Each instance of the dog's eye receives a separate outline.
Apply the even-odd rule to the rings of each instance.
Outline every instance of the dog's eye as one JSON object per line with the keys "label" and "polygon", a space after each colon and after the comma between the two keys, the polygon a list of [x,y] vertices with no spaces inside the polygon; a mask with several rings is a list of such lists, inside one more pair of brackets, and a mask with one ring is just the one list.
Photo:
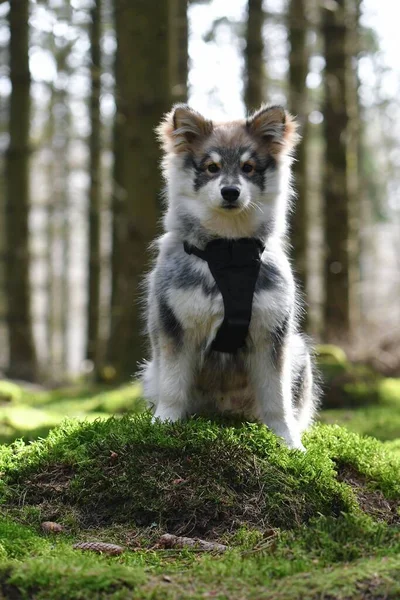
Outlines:
{"label": "dog's eye", "polygon": [[211,163],[207,168],[209,172],[214,174],[215,173],[219,172],[220,169],[218,165],[214,163]]}
{"label": "dog's eye", "polygon": [[244,163],[242,167],[242,171],[247,174],[252,172],[254,169],[253,165],[249,163]]}

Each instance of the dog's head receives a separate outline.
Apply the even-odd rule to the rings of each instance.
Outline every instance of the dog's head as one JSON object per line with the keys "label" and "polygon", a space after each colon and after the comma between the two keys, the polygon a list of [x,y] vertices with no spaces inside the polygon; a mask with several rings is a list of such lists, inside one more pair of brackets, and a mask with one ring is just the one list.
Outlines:
{"label": "dog's head", "polygon": [[[175,202],[186,212],[196,217],[204,224],[241,223],[261,221],[268,207],[279,192],[281,180],[278,174],[281,167],[289,164],[289,157],[298,139],[295,120],[281,106],[263,107],[247,119],[221,123],[210,121],[189,107],[181,104],[174,107],[157,129],[165,153],[164,172],[169,190],[170,204]],[[247,235],[246,231],[241,232],[239,227],[238,234]],[[290,178],[287,171],[286,179]]]}

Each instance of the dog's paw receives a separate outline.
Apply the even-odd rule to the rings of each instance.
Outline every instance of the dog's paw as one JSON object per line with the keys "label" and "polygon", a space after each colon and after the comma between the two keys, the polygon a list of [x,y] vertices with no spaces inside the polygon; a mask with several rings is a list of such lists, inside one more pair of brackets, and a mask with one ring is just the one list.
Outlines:
{"label": "dog's paw", "polygon": [[157,407],[157,408],[153,417],[152,422],[158,421],[161,422],[167,422],[172,423],[177,421],[183,418],[182,412],[179,408],[169,407],[163,408],[165,407]]}
{"label": "dog's paw", "polygon": [[288,444],[288,448],[293,450],[297,450],[304,453],[307,451],[303,444],[300,441],[299,443],[293,444]]}

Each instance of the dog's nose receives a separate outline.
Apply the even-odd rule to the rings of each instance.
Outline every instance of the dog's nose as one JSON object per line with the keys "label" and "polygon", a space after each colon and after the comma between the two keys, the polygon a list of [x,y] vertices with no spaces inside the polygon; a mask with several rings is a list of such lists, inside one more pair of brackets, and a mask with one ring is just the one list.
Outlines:
{"label": "dog's nose", "polygon": [[238,187],[234,186],[225,186],[221,188],[221,194],[224,200],[225,200],[230,203],[234,203],[239,198],[240,194],[240,190]]}

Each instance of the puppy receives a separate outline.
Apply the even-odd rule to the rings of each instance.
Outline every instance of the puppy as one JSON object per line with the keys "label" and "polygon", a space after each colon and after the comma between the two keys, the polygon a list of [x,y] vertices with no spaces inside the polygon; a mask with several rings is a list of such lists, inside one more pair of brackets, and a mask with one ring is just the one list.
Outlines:
{"label": "puppy", "polygon": [[[155,408],[155,418],[174,421],[190,415],[237,414],[248,420],[260,420],[284,440],[289,448],[302,449],[301,435],[311,422],[317,405],[310,353],[304,338],[298,331],[296,321],[298,310],[295,283],[285,247],[287,216],[291,194],[291,154],[298,140],[294,118],[279,106],[263,107],[247,119],[221,123],[212,122],[185,105],[176,105],[157,129],[164,152],[163,169],[167,192],[167,209],[163,220],[165,232],[157,242],[158,254],[155,265],[147,280],[147,331],[151,342],[152,358],[144,367],[142,375],[145,395]],[[218,280],[216,265],[225,251],[230,256],[222,265],[225,279]],[[249,246],[251,257],[240,262]],[[246,277],[252,268],[254,277]]]}

